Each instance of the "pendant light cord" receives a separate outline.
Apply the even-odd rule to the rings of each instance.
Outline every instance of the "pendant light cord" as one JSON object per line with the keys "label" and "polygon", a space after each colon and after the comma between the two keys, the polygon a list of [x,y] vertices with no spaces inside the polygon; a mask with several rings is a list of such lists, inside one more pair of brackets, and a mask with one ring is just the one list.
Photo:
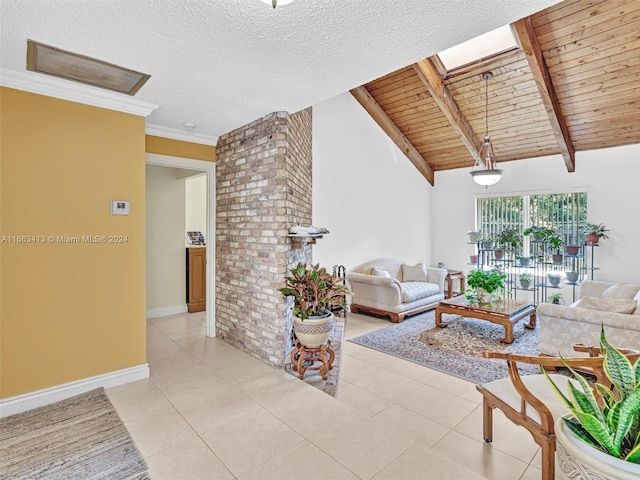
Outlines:
{"label": "pendant light cord", "polygon": [[488,113],[488,80],[489,80],[488,76],[485,76],[485,119],[486,135],[488,138],[489,134],[488,124],[489,126],[488,118],[489,120]]}

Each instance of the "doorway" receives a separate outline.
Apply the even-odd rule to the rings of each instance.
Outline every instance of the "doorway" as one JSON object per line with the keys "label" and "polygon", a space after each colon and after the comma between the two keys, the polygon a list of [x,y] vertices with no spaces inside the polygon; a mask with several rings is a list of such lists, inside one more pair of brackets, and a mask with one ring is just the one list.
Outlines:
{"label": "doorway", "polygon": [[208,337],[216,337],[215,324],[215,163],[205,161],[147,153],[146,156],[146,164],[158,166],[175,168],[206,173],[207,199],[207,215],[206,236],[207,240],[206,257],[206,333]]}

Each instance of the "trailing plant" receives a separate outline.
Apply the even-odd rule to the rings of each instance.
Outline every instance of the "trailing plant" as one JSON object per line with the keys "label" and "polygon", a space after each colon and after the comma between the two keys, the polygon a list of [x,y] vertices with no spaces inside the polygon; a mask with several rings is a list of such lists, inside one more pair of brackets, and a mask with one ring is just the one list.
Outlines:
{"label": "trailing plant", "polygon": [[520,251],[522,247],[523,240],[522,236],[518,231],[509,229],[501,232],[496,238],[498,245],[506,250],[514,253],[514,254]]}
{"label": "trailing plant", "polygon": [[600,336],[601,350],[604,354],[603,364],[605,373],[614,388],[596,382],[593,390],[582,376],[569,367],[570,371],[579,383],[580,389],[574,386],[572,382],[568,382],[568,396],[564,395],[545,372],[554,389],[572,413],[573,417],[563,417],[565,425],[576,437],[588,444],[614,457],[640,464],[640,358],[632,365],[628,358],[608,342],[602,327]]}
{"label": "trailing plant", "polygon": [[554,230],[544,227],[534,226],[528,228],[524,230],[523,235],[527,236],[531,235],[535,240],[541,242],[549,240],[550,237],[554,235]]}
{"label": "trailing plant", "polygon": [[606,228],[604,224],[599,224],[587,223],[584,228],[585,228],[585,235],[594,235],[600,238],[605,239],[609,238],[606,233],[610,230]]}
{"label": "trailing plant", "polygon": [[324,316],[327,312],[346,307],[345,294],[350,296],[351,292],[346,285],[339,283],[341,281],[336,276],[328,273],[324,267],[320,267],[319,264],[308,266],[301,262],[297,266],[290,270],[291,275],[286,277],[286,287],[278,289],[285,296],[292,296],[294,303],[293,314],[298,316],[303,322],[308,316]]}
{"label": "trailing plant", "polygon": [[485,271],[478,269],[470,271],[467,277],[467,284],[476,290],[480,288],[491,294],[497,290],[504,289],[505,283],[506,275],[494,269]]}

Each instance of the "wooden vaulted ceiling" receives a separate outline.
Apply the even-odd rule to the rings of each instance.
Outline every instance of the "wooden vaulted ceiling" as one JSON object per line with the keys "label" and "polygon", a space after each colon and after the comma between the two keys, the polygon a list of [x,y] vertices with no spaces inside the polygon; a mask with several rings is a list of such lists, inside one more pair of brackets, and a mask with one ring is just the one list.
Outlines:
{"label": "wooden vaulted ceiling", "polygon": [[569,172],[575,171],[575,152],[640,142],[640,0],[566,0],[561,3],[511,25],[521,48],[447,76],[436,58],[427,58],[352,90],[354,96],[407,156],[430,183],[434,184],[434,172],[472,166],[485,134],[485,82],[482,73],[490,70],[494,77],[489,82],[489,130],[498,163],[560,153]]}

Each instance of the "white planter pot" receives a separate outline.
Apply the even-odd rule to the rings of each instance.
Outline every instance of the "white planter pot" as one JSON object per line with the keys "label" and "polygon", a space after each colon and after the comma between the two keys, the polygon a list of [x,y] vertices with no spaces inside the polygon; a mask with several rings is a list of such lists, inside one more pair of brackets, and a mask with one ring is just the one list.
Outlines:
{"label": "white planter pot", "polygon": [[556,479],[565,480],[637,480],[640,476],[640,464],[636,464],[613,457],[592,447],[579,439],[565,427],[564,422],[561,417],[556,420],[555,427],[557,449],[556,454],[560,472],[556,472]]}
{"label": "white planter pot", "polygon": [[333,331],[335,322],[334,316],[331,312],[326,315],[319,317],[308,317],[303,321],[298,317],[294,315],[294,323],[293,328],[297,338],[304,347],[317,348],[326,344]]}

